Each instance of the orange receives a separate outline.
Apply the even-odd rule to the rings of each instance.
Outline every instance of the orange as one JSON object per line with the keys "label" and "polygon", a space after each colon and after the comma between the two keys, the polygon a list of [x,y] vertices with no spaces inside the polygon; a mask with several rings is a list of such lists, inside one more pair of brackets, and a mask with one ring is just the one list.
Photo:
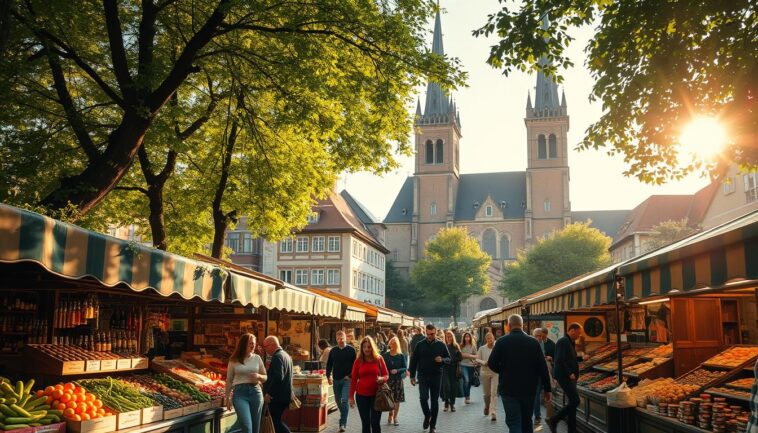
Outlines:
{"label": "orange", "polygon": [[82,413],[81,415],[81,419],[84,420],[89,420],[91,418],[89,414],[85,413]]}
{"label": "orange", "polygon": [[44,389],[44,393],[47,395],[49,395],[56,389],[52,386],[48,386]]}
{"label": "orange", "polygon": [[66,406],[68,408],[76,409],[77,408],[77,404],[76,402],[72,400],[67,403]]}
{"label": "orange", "polygon": [[96,399],[95,395],[88,393],[86,394],[85,395],[85,401],[90,402],[94,401]]}
{"label": "orange", "polygon": [[99,415],[103,415],[105,414],[105,410],[100,407],[100,408],[97,409],[97,414]]}
{"label": "orange", "polygon": [[64,384],[64,389],[67,390],[72,390],[76,387],[75,386],[73,383],[69,382],[69,383]]}
{"label": "orange", "polygon": [[79,407],[77,407],[74,409],[76,414],[81,415],[83,412],[81,408]]}
{"label": "orange", "polygon": [[75,414],[75,413],[74,409],[70,408],[66,408],[63,412],[63,415],[66,417],[68,417]]}
{"label": "orange", "polygon": [[101,400],[97,399],[96,398],[93,402],[92,400],[92,405],[97,408],[102,408],[103,404]]}
{"label": "orange", "polygon": [[71,393],[73,394],[69,394],[71,402],[72,401],[76,401],[74,402],[80,401],[81,396],[79,394],[75,394]]}
{"label": "orange", "polygon": [[60,397],[60,402],[63,403],[68,403],[70,400],[71,402],[71,395],[66,393]]}
{"label": "orange", "polygon": [[35,392],[35,396],[37,397],[41,397],[40,396],[44,395],[44,391],[42,390],[38,390]]}
{"label": "orange", "polygon": [[82,419],[80,415],[76,414],[75,413],[72,417],[74,421],[81,421]]}
{"label": "orange", "polygon": [[54,408],[61,402],[58,400],[53,400],[50,404],[51,407]]}
{"label": "orange", "polygon": [[57,390],[63,390],[64,388],[63,389],[63,384],[58,384],[53,387]]}
{"label": "orange", "polygon": [[77,386],[74,388],[74,392],[78,394],[85,394],[86,392],[87,391],[83,388],[79,386]]}
{"label": "orange", "polygon": [[51,405],[52,401],[54,400],[52,396],[47,396],[45,403],[45,404],[50,405]]}
{"label": "orange", "polygon": [[61,389],[56,389],[52,394],[55,399],[60,399],[64,393],[63,392]]}
{"label": "orange", "polygon": [[84,402],[80,402],[79,404],[78,402],[78,408],[80,408],[82,412],[86,412],[88,410],[89,406],[88,404]]}
{"label": "orange", "polygon": [[54,409],[59,410],[61,411],[66,409],[67,408],[66,404],[62,403],[57,404],[59,405],[53,406]]}

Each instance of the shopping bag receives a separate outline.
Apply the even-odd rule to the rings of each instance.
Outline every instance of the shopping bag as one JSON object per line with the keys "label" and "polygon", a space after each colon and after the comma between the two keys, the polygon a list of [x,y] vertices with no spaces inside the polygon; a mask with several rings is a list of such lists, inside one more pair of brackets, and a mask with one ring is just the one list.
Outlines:
{"label": "shopping bag", "polygon": [[470,386],[474,387],[478,387],[481,385],[480,376],[480,369],[481,368],[477,367],[473,369],[473,374],[470,380]]}
{"label": "shopping bag", "polygon": [[388,412],[394,409],[394,401],[391,394],[391,391],[387,383],[383,383],[378,390],[375,397],[374,404],[374,410],[381,412]]}
{"label": "shopping bag", "polygon": [[300,399],[293,393],[291,397],[291,399],[290,403],[288,407],[289,410],[295,410],[300,409],[301,405],[302,405]]}
{"label": "shopping bag", "polygon": [[261,421],[259,433],[275,433],[275,430],[272,418],[269,411],[268,405],[264,405],[263,411],[263,415]]}
{"label": "shopping bag", "polygon": [[636,399],[628,386],[624,382],[621,385],[611,390],[606,393],[607,405],[611,407],[622,408],[629,408],[636,407],[637,405]]}

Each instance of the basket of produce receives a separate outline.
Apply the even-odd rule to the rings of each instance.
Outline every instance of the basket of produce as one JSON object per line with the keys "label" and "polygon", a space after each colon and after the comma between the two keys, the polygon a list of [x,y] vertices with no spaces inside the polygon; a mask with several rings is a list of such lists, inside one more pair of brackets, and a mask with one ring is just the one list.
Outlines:
{"label": "basket of produce", "polygon": [[730,369],[738,367],[751,361],[758,357],[758,346],[734,346],[712,357],[703,363],[703,365],[713,367]]}
{"label": "basket of produce", "polygon": [[138,388],[142,394],[150,398],[155,402],[163,407],[163,415],[164,419],[171,419],[183,415],[183,408],[198,404],[193,398],[185,393],[171,388],[159,382],[149,375],[132,375],[121,379],[127,382]]}
{"label": "basket of produce", "polygon": [[14,386],[8,379],[0,377],[0,422],[5,431],[53,424],[61,421],[64,412],[51,406],[52,400],[48,401],[48,397],[41,391],[32,394],[32,390],[35,380],[31,379],[25,383],[18,380]]}
{"label": "basket of produce", "polygon": [[179,360],[165,360],[157,361],[155,360],[150,363],[150,368],[154,371],[168,375],[178,380],[197,385],[199,385],[211,383],[218,379],[209,377],[194,366]]}

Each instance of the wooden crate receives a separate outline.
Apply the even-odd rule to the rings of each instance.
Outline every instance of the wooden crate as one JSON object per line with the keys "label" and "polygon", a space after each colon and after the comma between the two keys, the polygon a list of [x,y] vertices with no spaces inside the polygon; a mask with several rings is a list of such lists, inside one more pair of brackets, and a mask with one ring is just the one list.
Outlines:
{"label": "wooden crate", "polygon": [[325,429],[327,425],[327,411],[326,406],[322,406],[318,407],[300,407],[300,431],[307,432],[319,432]]}
{"label": "wooden crate", "polygon": [[117,430],[117,417],[114,415],[85,421],[67,421],[67,432],[72,433],[110,433]]}

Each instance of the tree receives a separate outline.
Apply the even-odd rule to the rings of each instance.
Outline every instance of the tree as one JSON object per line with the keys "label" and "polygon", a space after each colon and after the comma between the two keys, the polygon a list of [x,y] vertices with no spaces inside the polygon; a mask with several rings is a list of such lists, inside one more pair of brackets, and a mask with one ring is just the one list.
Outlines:
{"label": "tree", "polygon": [[[0,200],[16,203],[38,203],[52,213],[72,207],[74,221],[94,209],[128,174],[146,138],[160,125],[173,125],[173,121],[158,122],[174,94],[196,91],[194,76],[208,70],[212,82],[228,83],[233,71],[245,71],[237,77],[243,89],[265,91],[269,95],[259,113],[277,113],[280,121],[307,125],[296,131],[310,143],[318,143],[322,169],[387,171],[395,167],[394,152],[409,153],[410,115],[405,107],[424,76],[452,88],[464,79],[455,59],[443,58],[426,50],[424,25],[436,6],[425,0],[362,2],[331,0],[280,2],[268,1],[249,2],[228,0],[173,0],[132,2],[52,2],[33,0],[25,2],[3,2],[0,19],[0,140],[4,144],[0,150]],[[210,97],[198,91],[193,107],[208,107]],[[208,129],[207,142],[221,142],[221,132]],[[217,67],[235,62],[236,68]]]}
{"label": "tree", "polygon": [[652,227],[651,231],[653,232],[650,237],[645,243],[646,250],[650,251],[661,248],[668,245],[685,238],[697,232],[699,228],[690,226],[687,217],[680,220],[670,220],[659,223]]}
{"label": "tree", "polygon": [[589,226],[590,222],[575,222],[539,240],[530,250],[518,252],[517,261],[507,265],[504,271],[504,275],[498,288],[503,295],[513,299],[517,299],[550,286],[583,274],[600,269],[611,264],[612,260],[608,251],[612,240],[601,232]]}
{"label": "tree", "polygon": [[426,243],[424,256],[414,267],[411,274],[411,279],[414,284],[423,291],[426,297],[432,299],[441,299],[451,307],[451,312],[455,323],[458,316],[458,309],[461,302],[473,295],[480,295],[486,293],[490,286],[490,282],[487,272],[492,260],[490,256],[481,250],[477,240],[470,236],[465,228],[459,227],[440,229],[435,239]]}
{"label": "tree", "polygon": [[[580,149],[609,147],[609,154],[622,154],[629,166],[625,173],[652,184],[682,177],[693,170],[710,169],[717,173],[720,167],[697,160],[686,160],[677,151],[678,138],[686,124],[697,114],[718,116],[728,127],[730,141],[720,163],[736,162],[753,168],[758,162],[758,148],[754,145],[758,131],[758,107],[755,102],[758,91],[758,46],[755,34],[756,11],[754,2],[747,0],[697,2],[682,0],[662,2],[587,0],[546,0],[517,6],[504,2],[501,10],[489,16],[486,24],[473,33],[478,36],[498,35],[502,39],[491,48],[488,63],[506,74],[515,69],[536,71],[541,70],[560,79],[559,69],[573,64],[565,53],[570,41],[569,28],[590,25],[596,26],[595,33],[585,50],[587,54],[586,64],[596,82],[589,99],[603,102],[603,116],[586,130]],[[550,17],[547,27],[542,29],[544,16]]]}
{"label": "tree", "polygon": [[386,267],[386,303],[388,307],[401,312],[418,317],[427,317],[444,316],[449,313],[449,306],[446,302],[442,302],[436,298],[429,298],[410,281],[399,272],[392,261],[388,259]]}

